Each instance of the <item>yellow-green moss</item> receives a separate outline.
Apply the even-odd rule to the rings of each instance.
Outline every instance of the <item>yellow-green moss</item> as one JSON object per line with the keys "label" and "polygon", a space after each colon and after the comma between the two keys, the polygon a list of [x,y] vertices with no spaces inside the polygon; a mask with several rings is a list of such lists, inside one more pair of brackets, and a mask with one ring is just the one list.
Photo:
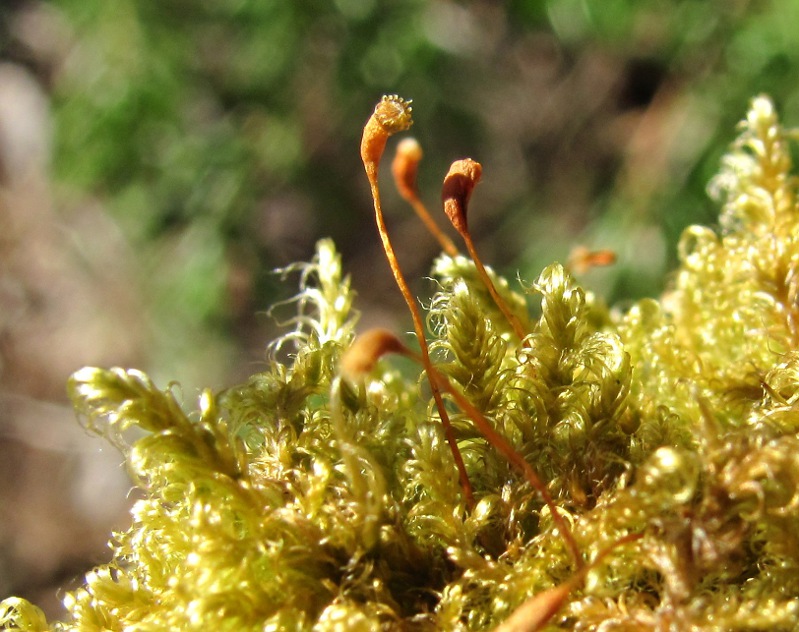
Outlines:
{"label": "yellow-green moss", "polygon": [[[468,260],[443,256],[434,267],[441,286],[428,312],[434,361],[544,478],[587,563],[625,534],[642,536],[613,550],[572,592],[548,625],[553,628],[623,630],[793,630],[799,618],[799,208],[786,131],[780,126],[769,99],[757,97],[711,189],[722,205],[720,229],[689,227],[680,244],[680,265],[671,288],[660,300],[643,300],[623,315],[612,315],[555,263],[526,292],[541,301],[540,310],[524,311],[530,299],[503,282],[497,286],[530,334],[519,342],[484,291]],[[203,393],[197,411],[185,414],[169,389],[161,390],[137,370],[83,368],[69,380],[70,395],[87,428],[120,444],[143,498],[133,507],[131,528],[111,537],[112,561],[88,574],[82,587],[66,596],[69,620],[49,626],[39,610],[18,598],[2,602],[0,624],[7,630],[482,630],[497,626],[530,597],[569,579],[577,569],[542,500],[453,404],[452,420],[477,502],[469,508],[427,388],[383,360],[361,385],[337,380],[339,359],[354,337],[353,296],[331,242],[321,240],[314,261],[299,268],[302,277],[293,329],[273,345],[292,356],[221,394]]]}

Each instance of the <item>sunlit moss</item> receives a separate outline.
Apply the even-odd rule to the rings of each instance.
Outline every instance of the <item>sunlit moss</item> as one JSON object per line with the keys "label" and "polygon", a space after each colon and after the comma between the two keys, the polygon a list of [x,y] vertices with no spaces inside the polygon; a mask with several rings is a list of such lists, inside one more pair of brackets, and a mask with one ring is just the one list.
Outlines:
{"label": "sunlit moss", "polygon": [[[112,561],[87,574],[83,586],[67,595],[68,621],[48,625],[39,609],[14,597],[3,602],[0,621],[5,630],[372,630],[376,629],[479,630],[497,627],[521,607],[542,610],[536,595],[556,595],[559,600],[540,625],[570,629],[791,630],[799,619],[799,210],[788,142],[794,133],[781,128],[769,99],[757,97],[711,189],[722,204],[721,230],[689,227],[680,242],[680,265],[669,292],[613,316],[556,263],[518,292],[493,275],[494,284],[527,333],[520,341],[466,258],[442,257],[434,267],[440,286],[427,311],[434,366],[541,475],[555,505],[547,504],[451,391],[444,395],[475,498],[467,500],[430,391],[377,353],[360,375],[342,377],[338,363],[354,339],[353,295],[331,242],[320,241],[313,262],[296,267],[302,280],[290,331],[274,343],[268,368],[222,394],[202,393],[196,412],[185,412],[170,389],[161,390],[137,370],[86,368],[73,375],[68,388],[85,427],[121,445],[142,498],[133,507],[131,527],[111,537]],[[575,560],[556,518],[569,530],[581,554]]]}

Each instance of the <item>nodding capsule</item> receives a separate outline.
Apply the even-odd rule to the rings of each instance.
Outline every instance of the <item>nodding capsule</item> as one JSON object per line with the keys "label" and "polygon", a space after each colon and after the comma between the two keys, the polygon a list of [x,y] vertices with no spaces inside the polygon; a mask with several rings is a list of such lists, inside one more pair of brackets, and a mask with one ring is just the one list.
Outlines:
{"label": "nodding capsule", "polygon": [[474,188],[480,180],[482,173],[482,165],[470,158],[454,161],[445,177],[442,189],[442,200],[445,212],[456,230],[462,235],[468,233],[467,212],[468,203]]}
{"label": "nodding capsule", "polygon": [[419,164],[423,156],[423,152],[420,144],[416,139],[408,137],[401,140],[397,145],[395,156],[391,166],[396,187],[402,197],[407,201],[417,200],[417,176]]}
{"label": "nodding capsule", "polygon": [[394,334],[387,330],[378,328],[367,331],[357,337],[352,344],[343,354],[340,361],[340,369],[343,376],[353,383],[364,376],[372,370],[379,358],[388,353],[397,353],[401,354],[408,352],[406,348]]}

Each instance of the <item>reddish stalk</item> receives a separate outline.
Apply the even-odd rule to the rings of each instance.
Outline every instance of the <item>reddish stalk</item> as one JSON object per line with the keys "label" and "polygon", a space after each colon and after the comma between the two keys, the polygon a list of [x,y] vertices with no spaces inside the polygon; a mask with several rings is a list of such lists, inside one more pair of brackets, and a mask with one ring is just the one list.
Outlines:
{"label": "reddish stalk", "polygon": [[399,193],[411,206],[430,232],[439,243],[443,251],[453,258],[459,253],[457,248],[452,241],[442,230],[433,218],[420,198],[417,183],[418,166],[423,156],[422,148],[414,138],[405,138],[398,144],[391,167],[396,187]]}
{"label": "reddish stalk", "polygon": [[467,505],[471,509],[474,505],[473,491],[457,441],[437,383],[432,377],[432,364],[430,360],[424,325],[417,304],[403,275],[393,247],[389,238],[383,215],[378,183],[378,172],[380,163],[388,138],[395,133],[408,129],[412,123],[410,103],[397,96],[384,96],[365,125],[361,145],[361,156],[370,186],[373,200],[377,227],[388,262],[397,284],[411,314],[421,353],[420,357],[422,365],[425,369],[438,412],[443,426],[445,436],[455,461]]}
{"label": "reddish stalk", "polygon": [[480,432],[508,461],[520,471],[531,486],[541,497],[548,508],[555,524],[578,569],[582,568],[584,564],[578,547],[565,520],[560,514],[555,503],[544,484],[534,469],[514,447],[499,433],[493,427],[486,417],[442,374],[419,355],[410,350],[389,331],[377,329],[368,331],[359,336],[343,357],[341,362],[342,372],[349,377],[353,378],[370,371],[379,357],[387,353],[397,353],[413,359],[424,367],[432,384],[451,395],[460,409],[473,421]]}
{"label": "reddish stalk", "polygon": [[553,520],[561,535],[578,569],[583,567],[583,561],[578,547],[565,520],[560,514],[548,490],[535,470],[513,446],[501,434],[496,431],[486,417],[461,393],[454,387],[447,377],[431,367],[435,381],[439,384],[440,388],[451,395],[460,409],[469,416],[483,436],[514,466],[520,470],[533,489],[537,491],[548,508]]}
{"label": "reddish stalk", "polygon": [[481,178],[482,168],[480,163],[468,158],[453,162],[443,184],[442,191],[442,199],[444,210],[454,227],[464,240],[467,250],[475,265],[479,275],[495,303],[506,319],[517,337],[522,341],[527,334],[518,319],[498,292],[479,256],[468,228],[466,211],[470,197],[474,188]]}

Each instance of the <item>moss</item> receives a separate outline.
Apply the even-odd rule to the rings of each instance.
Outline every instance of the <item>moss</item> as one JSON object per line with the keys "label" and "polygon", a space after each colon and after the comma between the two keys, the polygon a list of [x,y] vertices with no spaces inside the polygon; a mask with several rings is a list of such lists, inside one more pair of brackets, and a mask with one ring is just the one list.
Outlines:
{"label": "moss", "polygon": [[[339,361],[354,342],[353,295],[331,242],[320,241],[313,262],[303,265],[291,330],[274,343],[268,369],[221,394],[203,393],[196,411],[185,413],[168,387],[163,391],[137,370],[86,368],[71,377],[69,392],[86,427],[120,445],[142,497],[133,507],[131,528],[111,537],[112,561],[86,575],[84,585],[66,596],[69,620],[48,625],[36,607],[14,597],[3,602],[0,617],[3,629],[158,630],[366,630],[383,629],[453,630],[566,628],[595,629],[791,630],[799,619],[799,349],[799,209],[788,142],[796,133],[782,128],[767,97],[757,97],[711,188],[722,206],[720,229],[689,227],[680,244],[680,266],[669,291],[658,300],[645,299],[622,314],[611,313],[556,263],[519,291],[488,271],[505,310],[500,309],[471,260],[447,254],[434,264],[440,287],[427,312],[434,385],[443,391],[459,452],[451,452],[431,392],[388,359],[374,357],[365,376],[351,380],[340,377]],[[446,384],[469,401],[543,481],[553,504],[543,498]],[[466,493],[454,459],[461,454],[473,497]],[[506,310],[527,334],[519,341]],[[581,553],[572,557],[564,526]]]}

